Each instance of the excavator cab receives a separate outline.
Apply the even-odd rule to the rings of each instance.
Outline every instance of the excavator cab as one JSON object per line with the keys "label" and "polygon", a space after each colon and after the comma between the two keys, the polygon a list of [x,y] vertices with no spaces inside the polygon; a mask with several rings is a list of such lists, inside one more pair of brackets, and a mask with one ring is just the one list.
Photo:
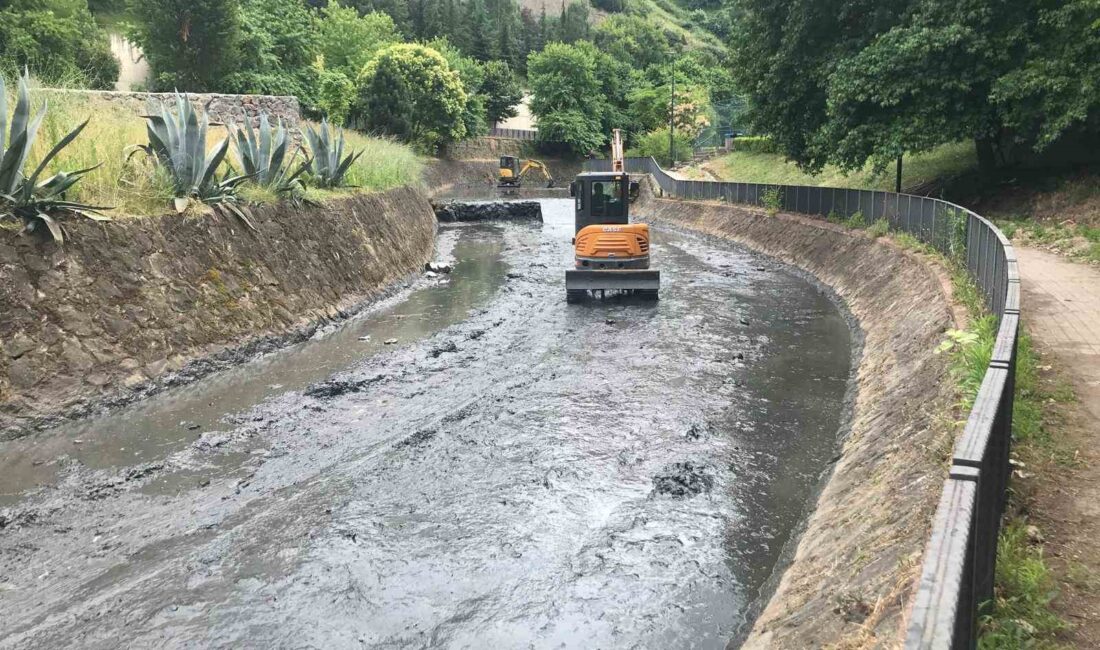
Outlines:
{"label": "excavator cab", "polygon": [[648,225],[630,223],[631,184],[628,174],[620,172],[588,172],[579,174],[569,187],[575,204],[575,269],[566,271],[567,302],[573,303],[582,301],[589,292],[615,290],[629,292],[652,299],[657,299],[659,284],[659,271],[650,269],[650,233]]}
{"label": "excavator cab", "polygon": [[498,187],[519,187],[520,181],[520,163],[518,158],[514,156],[509,156],[501,156],[500,160],[498,182]]}

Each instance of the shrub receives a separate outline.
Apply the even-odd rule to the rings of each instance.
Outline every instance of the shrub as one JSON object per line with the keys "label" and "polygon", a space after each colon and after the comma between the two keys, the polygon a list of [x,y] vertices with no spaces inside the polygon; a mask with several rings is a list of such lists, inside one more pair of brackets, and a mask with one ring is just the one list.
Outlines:
{"label": "shrub", "polygon": [[250,177],[246,175],[230,177],[228,171],[221,179],[217,179],[217,172],[228,151],[229,137],[223,139],[207,152],[208,117],[203,110],[200,114],[185,97],[176,93],[177,110],[174,115],[162,106],[160,115],[146,115],[148,143],[137,148],[155,159],[158,165],[170,175],[173,184],[175,209],[182,213],[193,199],[209,205],[223,205],[247,223],[247,215],[238,208],[237,188]]}
{"label": "shrub", "polygon": [[850,229],[861,229],[867,226],[863,213],[861,211],[857,211],[849,216],[845,222],[845,226]]}
{"label": "shrub", "polygon": [[11,119],[10,135],[3,134],[7,126],[7,92],[2,78],[0,78],[0,172],[0,218],[9,217],[22,221],[24,232],[47,231],[56,242],[64,242],[61,226],[54,217],[63,214],[76,214],[99,220],[106,220],[98,211],[106,209],[65,200],[65,195],[83,176],[91,171],[94,167],[71,172],[59,172],[40,182],[39,178],[54,158],[80,134],[88,122],[83,122],[56,143],[37,165],[28,177],[24,171],[28,156],[34,145],[38,130],[47,112],[45,105],[32,118],[28,86],[29,74],[25,73],[18,83],[18,100]]}
{"label": "shrub", "polygon": [[781,210],[783,205],[783,196],[782,189],[777,186],[770,186],[762,192],[760,196],[760,200],[761,204],[766,210],[769,215],[773,216]]}
{"label": "shrub", "polygon": [[310,146],[312,157],[310,164],[310,171],[315,182],[319,187],[336,188],[345,184],[345,177],[353,163],[361,156],[363,152],[352,152],[344,157],[345,139],[342,129],[330,129],[327,121],[323,121],[319,131],[307,124],[304,134]]}
{"label": "shrub", "polygon": [[868,234],[875,238],[883,237],[889,233],[889,224],[887,220],[883,219],[879,219],[872,224],[867,230]]}
{"label": "shrub", "polygon": [[[669,132],[667,128],[662,129],[658,128],[643,135],[626,154],[631,157],[640,157],[651,156],[657,160],[660,165],[670,166],[673,162],[669,154]],[[682,131],[676,131],[673,140],[673,150],[676,161],[691,160],[693,153],[692,139],[688,134]]]}
{"label": "shrub", "polygon": [[737,151],[767,154],[775,154],[779,153],[779,149],[775,142],[769,137],[759,136],[749,136],[745,137],[736,137],[733,141],[733,150]]}
{"label": "shrub", "polygon": [[107,34],[98,27],[83,0],[14,0],[0,4],[0,60],[12,68],[1,72],[16,73],[17,69],[30,66],[35,69],[37,77],[56,85],[77,85],[103,89],[112,88],[118,77],[119,64],[111,53]]}
{"label": "shrub", "polygon": [[321,113],[327,117],[328,121],[337,126],[342,126],[347,119],[356,98],[356,86],[342,71],[325,69],[322,67],[319,71],[319,77],[316,104]]}
{"label": "shrub", "polygon": [[309,160],[295,166],[298,148],[291,149],[291,140],[280,119],[277,128],[273,129],[266,114],[261,112],[258,129],[253,128],[249,120],[242,129],[230,124],[232,139],[235,145],[236,160],[241,171],[261,187],[268,188],[280,195],[297,194],[303,189],[299,178],[309,167]]}

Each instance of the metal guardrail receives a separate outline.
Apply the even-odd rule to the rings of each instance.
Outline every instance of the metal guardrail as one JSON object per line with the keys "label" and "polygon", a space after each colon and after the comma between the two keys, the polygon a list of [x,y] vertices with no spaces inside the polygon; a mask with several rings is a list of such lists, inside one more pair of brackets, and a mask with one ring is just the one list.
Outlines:
{"label": "metal guardrail", "polygon": [[494,127],[490,131],[489,136],[494,137],[533,141],[538,139],[538,130],[502,128]]}
{"label": "metal guardrail", "polygon": [[[955,444],[949,476],[945,482],[925,551],[920,579],[911,609],[904,646],[907,650],[976,647],[979,615],[992,604],[998,538],[1008,482],[1020,306],[1020,287],[1016,253],[1004,234],[988,220],[963,207],[939,199],[884,191],[730,182],[679,180],[670,176],[651,158],[627,158],[627,172],[651,174],[665,195],[690,200],[712,200],[773,207],[786,211],[850,219],[857,216],[869,224],[884,218],[893,230],[905,232],[965,265],[999,324],[992,357],[962,434]],[[610,160],[589,160],[584,167],[590,171],[610,171]]]}

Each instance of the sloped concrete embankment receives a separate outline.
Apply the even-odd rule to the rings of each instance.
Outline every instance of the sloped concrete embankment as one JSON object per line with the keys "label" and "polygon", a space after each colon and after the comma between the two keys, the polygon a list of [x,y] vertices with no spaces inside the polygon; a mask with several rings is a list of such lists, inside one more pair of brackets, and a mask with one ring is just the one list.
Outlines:
{"label": "sloped concrete embankment", "polygon": [[255,232],[236,219],[212,214],[185,217],[169,215],[105,223],[70,221],[64,247],[0,229],[0,437],[12,437],[63,415],[82,415],[100,403],[122,401],[194,378],[223,365],[310,335],[319,325],[349,316],[429,261],[435,244],[436,218],[423,190],[403,188],[378,194],[347,197],[318,206],[271,205],[254,210]]}
{"label": "sloped concrete embankment", "polygon": [[736,241],[809,272],[834,290],[858,321],[863,335],[862,355],[858,365],[850,430],[843,439],[838,459],[824,486],[786,567],[777,568],[774,595],[764,604],[744,648],[876,647],[896,644],[947,463],[946,456],[953,438],[950,423],[953,391],[944,356],[933,354],[945,331],[955,323],[940,277],[921,259],[861,233],[793,215],[770,216],[758,210],[715,203],[697,203],[645,197],[637,210],[644,220],[698,231]]}

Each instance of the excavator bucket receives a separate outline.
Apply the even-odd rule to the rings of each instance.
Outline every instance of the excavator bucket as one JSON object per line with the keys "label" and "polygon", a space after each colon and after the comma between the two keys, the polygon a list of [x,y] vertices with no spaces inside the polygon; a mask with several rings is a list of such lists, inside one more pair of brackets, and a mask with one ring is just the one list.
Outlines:
{"label": "excavator bucket", "polygon": [[566,270],[566,288],[568,292],[601,290],[608,291],[613,290],[651,292],[656,293],[660,287],[660,271],[651,269],[595,270]]}

